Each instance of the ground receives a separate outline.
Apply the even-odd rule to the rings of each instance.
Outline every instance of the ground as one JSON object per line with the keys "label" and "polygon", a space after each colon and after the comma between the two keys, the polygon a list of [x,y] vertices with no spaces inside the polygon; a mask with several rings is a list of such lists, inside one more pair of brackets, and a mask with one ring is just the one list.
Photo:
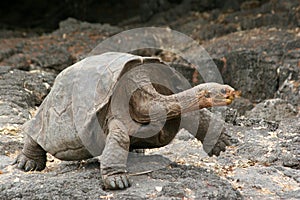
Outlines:
{"label": "ground", "polygon": [[[128,20],[116,26],[83,22],[71,18],[61,22],[60,27],[52,32],[41,35],[31,31],[5,30],[0,31],[0,188],[0,199],[214,199],[300,199],[300,73],[300,30],[299,1],[274,1],[258,4],[250,8],[245,3],[242,10],[226,11],[218,9],[203,12],[197,11],[182,12],[183,4],[159,12],[145,23]],[[231,136],[232,145],[218,157],[208,157],[202,148],[202,144],[191,136],[186,130],[181,130],[171,144],[159,149],[146,150],[146,156],[130,154],[129,171],[132,176],[132,188],[120,191],[104,191],[101,180],[99,165],[95,160],[68,162],[58,160],[49,155],[46,169],[41,172],[23,172],[14,168],[10,164],[22,148],[24,137],[20,129],[21,125],[31,118],[36,110],[50,90],[56,76],[60,71],[83,58],[100,42],[112,35],[131,28],[152,25],[163,25],[182,32],[192,37],[202,45],[214,60],[220,71],[225,82],[242,92],[242,96],[223,112],[228,134]],[[194,68],[169,52],[159,51],[145,51],[140,53],[159,56],[183,74],[193,84],[198,84],[202,80]]]}

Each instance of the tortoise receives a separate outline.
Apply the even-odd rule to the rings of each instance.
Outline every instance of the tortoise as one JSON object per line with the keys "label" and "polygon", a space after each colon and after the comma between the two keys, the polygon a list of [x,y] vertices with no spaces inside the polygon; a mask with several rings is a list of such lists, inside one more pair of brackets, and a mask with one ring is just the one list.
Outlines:
{"label": "tortoise", "polygon": [[[150,57],[143,57],[126,53],[114,52],[108,52],[103,54],[88,57],[63,70],[56,78],[53,87],[38,109],[35,116],[23,125],[22,130],[26,136],[24,146],[14,163],[20,169],[27,171],[35,170],[40,171],[46,167],[46,151],[61,160],[81,160],[95,157],[99,159],[102,179],[106,189],[124,189],[131,185],[126,168],[128,152],[134,149],[141,149],[162,147],[170,143],[181,127],[180,125],[185,116],[187,120],[184,128],[192,132],[196,138],[203,142],[206,136],[210,122],[214,119],[214,126],[223,130],[215,145],[208,155],[218,155],[229,145],[228,138],[226,138],[222,120],[217,119],[214,114],[206,109],[208,107],[229,105],[235,97],[235,91],[231,86],[215,83],[203,83],[188,89],[185,82],[177,74],[172,77],[161,78],[165,73],[162,66],[166,66],[171,74],[176,74],[169,66],[158,58]],[[196,129],[192,130],[191,125],[195,120],[194,111],[200,111]],[[150,69],[152,65],[158,65],[155,71],[147,71],[138,67],[144,65],[150,65],[145,69]],[[129,70],[138,69],[128,77],[119,85]],[[156,84],[151,79],[156,78],[164,84]],[[113,99],[113,94],[119,90],[117,97]],[[164,111],[165,119],[161,115],[160,109]],[[159,130],[155,129],[159,124],[162,126]]]}

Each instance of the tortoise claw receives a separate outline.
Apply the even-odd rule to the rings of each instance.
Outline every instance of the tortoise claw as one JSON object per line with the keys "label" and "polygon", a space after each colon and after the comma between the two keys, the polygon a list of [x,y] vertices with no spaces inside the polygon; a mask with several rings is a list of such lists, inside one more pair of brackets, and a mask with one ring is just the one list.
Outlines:
{"label": "tortoise claw", "polygon": [[22,153],[21,154],[20,153],[12,164],[13,165],[17,165],[16,167],[19,169],[26,171],[26,172],[31,171],[39,171],[43,170],[46,166],[46,161],[44,159],[38,160],[36,160],[29,158]]}
{"label": "tortoise claw", "polygon": [[24,169],[24,167],[27,161],[26,159],[23,159],[21,155],[19,155],[16,162],[18,170],[19,169]]}
{"label": "tortoise claw", "polygon": [[121,177],[125,187],[126,188],[130,187],[130,181],[128,177],[127,176],[123,176]]}
{"label": "tortoise claw", "polygon": [[130,185],[131,185],[127,174],[125,173],[120,173],[118,174],[110,175],[104,178],[104,181],[103,179],[105,189],[117,190],[118,189],[124,189],[130,187]]}
{"label": "tortoise claw", "polygon": [[31,171],[36,169],[36,162],[32,160],[28,160],[26,163],[24,168],[26,172]]}
{"label": "tortoise claw", "polygon": [[110,181],[110,183],[108,187],[111,188],[116,188],[116,186],[115,181]]}

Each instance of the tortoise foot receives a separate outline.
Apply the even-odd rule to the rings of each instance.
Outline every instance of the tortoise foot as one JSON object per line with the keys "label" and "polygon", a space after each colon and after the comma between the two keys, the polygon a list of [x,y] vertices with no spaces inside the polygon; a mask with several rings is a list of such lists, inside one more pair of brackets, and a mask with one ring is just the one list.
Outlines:
{"label": "tortoise foot", "polygon": [[20,153],[17,157],[13,164],[16,164],[18,169],[19,169],[23,170],[27,172],[28,171],[42,171],[46,166],[46,157],[47,156],[36,159],[32,159],[26,156],[22,153]]}
{"label": "tortoise foot", "polygon": [[127,173],[118,173],[120,174],[116,174],[103,176],[103,180],[105,189],[116,190],[121,189],[125,189],[131,186],[131,184]]}
{"label": "tortoise foot", "polygon": [[230,146],[231,145],[230,138],[231,138],[230,135],[226,134],[227,133],[223,131],[214,147],[213,148],[208,154],[209,156],[213,156],[214,155],[219,156],[222,151],[223,153],[226,149],[226,146]]}

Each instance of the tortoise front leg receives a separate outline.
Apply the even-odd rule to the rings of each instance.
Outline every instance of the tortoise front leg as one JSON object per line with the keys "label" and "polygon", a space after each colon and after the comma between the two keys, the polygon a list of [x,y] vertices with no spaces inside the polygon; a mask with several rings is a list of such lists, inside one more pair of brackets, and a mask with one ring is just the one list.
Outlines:
{"label": "tortoise front leg", "polygon": [[[185,128],[190,132],[199,140],[203,143],[204,150],[208,153],[209,157],[214,155],[219,156],[221,152],[226,150],[226,146],[230,146],[230,136],[226,133],[226,129],[224,125],[225,123],[222,119],[218,118],[215,114],[206,109],[202,109],[194,113],[191,113],[191,115],[200,115],[197,117],[195,116],[196,120],[198,117],[199,119],[197,132],[193,132],[196,130],[192,130],[194,126],[186,126]],[[211,135],[206,135],[209,134]]]}
{"label": "tortoise front leg", "polygon": [[121,121],[116,119],[112,119],[108,124],[109,132],[108,137],[107,135],[105,147],[101,156],[100,157],[101,173],[105,189],[124,189],[130,186],[130,182],[126,171],[126,167],[128,154],[130,143],[129,135],[127,133],[126,129],[124,125]]}

